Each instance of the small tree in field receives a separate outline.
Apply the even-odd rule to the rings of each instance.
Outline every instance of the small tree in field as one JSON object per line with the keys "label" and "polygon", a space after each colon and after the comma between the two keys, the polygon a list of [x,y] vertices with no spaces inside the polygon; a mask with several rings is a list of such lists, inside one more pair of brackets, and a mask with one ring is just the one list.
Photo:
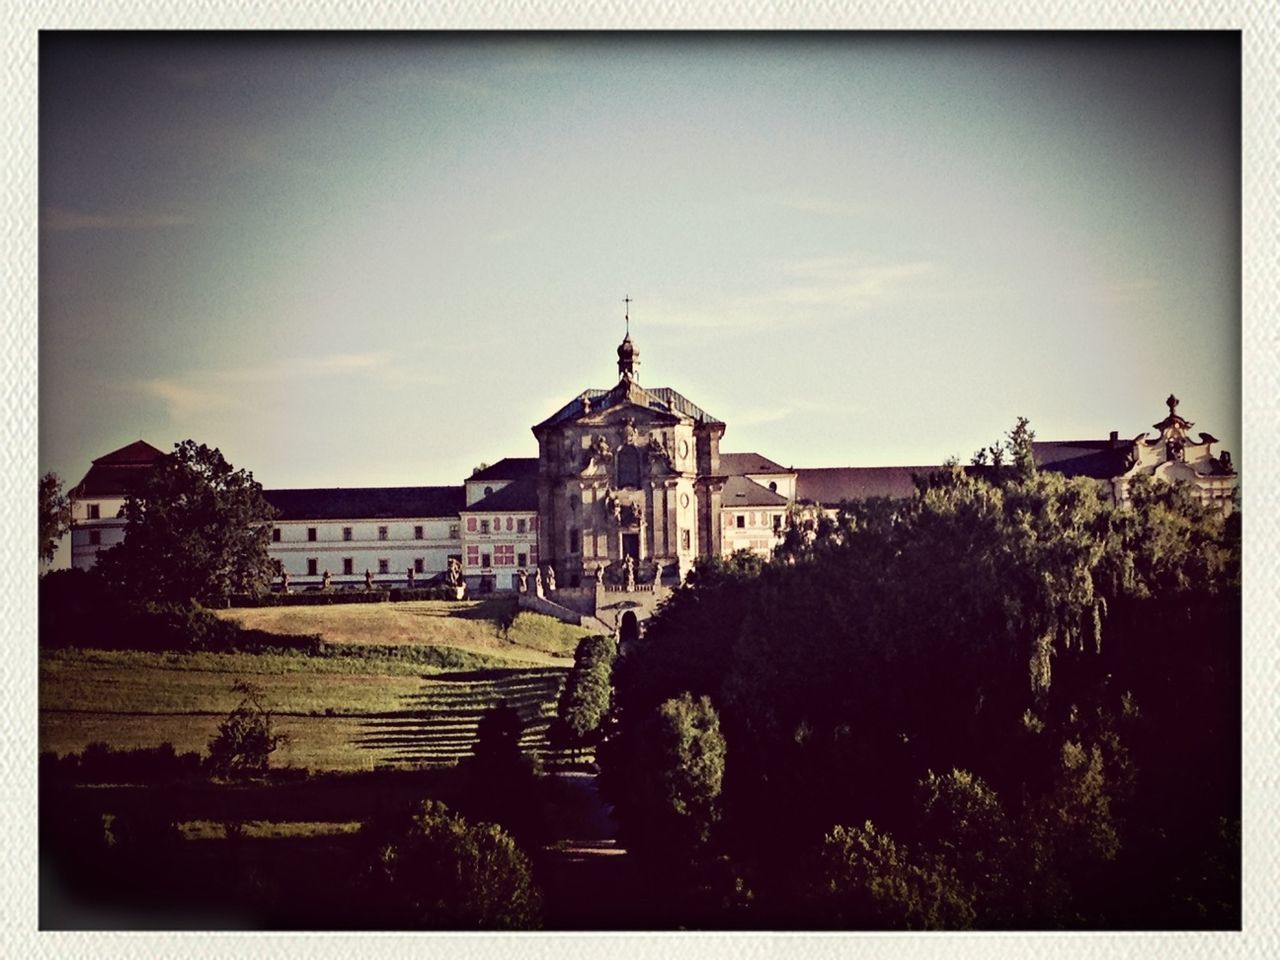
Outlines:
{"label": "small tree in field", "polygon": [[271,712],[264,705],[263,691],[255,685],[240,680],[233,689],[243,697],[240,702],[220,724],[218,732],[209,744],[208,768],[214,776],[226,779],[261,775],[267,770],[270,756],[279,746],[288,743],[288,735],[274,732]]}

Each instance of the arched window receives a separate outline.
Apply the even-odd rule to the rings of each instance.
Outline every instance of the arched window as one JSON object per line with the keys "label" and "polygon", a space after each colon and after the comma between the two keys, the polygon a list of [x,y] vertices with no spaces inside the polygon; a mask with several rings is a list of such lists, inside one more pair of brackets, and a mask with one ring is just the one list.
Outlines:
{"label": "arched window", "polygon": [[639,487],[641,483],[640,475],[641,471],[641,452],[636,446],[626,445],[617,454],[618,486],[622,488],[629,487]]}
{"label": "arched window", "polygon": [[776,481],[770,481],[768,485],[769,490],[776,493],[777,491],[777,485]]}

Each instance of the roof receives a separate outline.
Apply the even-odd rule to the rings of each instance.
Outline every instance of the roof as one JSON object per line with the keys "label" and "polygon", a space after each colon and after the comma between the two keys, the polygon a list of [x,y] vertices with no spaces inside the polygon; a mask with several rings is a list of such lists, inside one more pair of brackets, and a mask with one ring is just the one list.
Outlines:
{"label": "roof", "polygon": [[844,501],[882,497],[901,499],[912,497],[916,490],[914,479],[915,475],[927,475],[943,468],[937,466],[909,466],[905,467],[857,467],[801,468],[796,470],[796,499],[832,506]]}
{"label": "roof", "polygon": [[93,460],[92,463],[98,465],[136,465],[149,464],[159,457],[164,456],[164,452],[143,440],[138,440],[125,446]]}
{"label": "roof", "polygon": [[789,474],[793,471],[755,452],[739,453],[723,453],[719,454],[720,472],[732,476],[744,476],[748,474],[770,474],[774,473]]}
{"label": "roof", "polygon": [[78,484],[69,491],[69,495],[78,499],[90,497],[123,496],[133,489],[145,471],[158,459],[165,456],[164,452],[142,440],[138,440],[92,461],[92,466]]}
{"label": "roof", "polygon": [[785,507],[789,504],[786,498],[742,476],[729,476],[724,485],[721,502],[724,508],[747,507]]}
{"label": "roof", "polygon": [[523,458],[506,457],[492,465],[486,467],[467,479],[474,481],[491,480],[517,480],[536,476],[538,468],[538,461],[537,457]]}
{"label": "roof", "polygon": [[525,478],[509,484],[467,507],[462,508],[461,512],[526,511],[536,511],[538,507],[536,480],[532,478]]}
{"label": "roof", "polygon": [[631,387],[646,395],[648,407],[657,411],[687,417],[698,423],[723,423],[672,388],[646,388],[622,380],[618,386],[608,390],[592,388],[584,391],[535,427],[537,429],[576,419],[588,413],[583,399],[590,401],[590,412],[594,413],[627,402],[635,394]]}
{"label": "roof", "polygon": [[1082,476],[1102,480],[1111,479],[1126,472],[1126,460],[1132,448],[1131,441],[1089,440],[1070,441],[1035,441],[1032,445],[1037,464],[1040,468],[1060,473],[1068,477]]}
{"label": "roof", "polygon": [[440,487],[390,487],[263,490],[264,498],[278,511],[278,520],[307,520],[433,518],[456,516],[464,506],[464,488],[460,486]]}

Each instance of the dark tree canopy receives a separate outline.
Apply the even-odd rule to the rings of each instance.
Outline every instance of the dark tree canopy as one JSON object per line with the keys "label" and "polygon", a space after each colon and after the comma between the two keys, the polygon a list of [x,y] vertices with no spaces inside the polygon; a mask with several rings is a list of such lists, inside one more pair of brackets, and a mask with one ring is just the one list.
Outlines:
{"label": "dark tree canopy", "polygon": [[176,444],[173,452],[157,460],[125,502],[126,540],[97,558],[100,573],[109,584],[137,601],[217,602],[234,593],[256,593],[269,583],[274,569],[268,554],[273,511],[250,472],[233,468],[217,449],[187,440]]}
{"label": "dark tree canopy", "polygon": [[39,559],[45,563],[51,562],[55,555],[59,541],[68,530],[71,518],[71,510],[69,498],[62,492],[62,481],[56,473],[50,472],[41,477],[39,489]]}
{"label": "dark tree canopy", "polygon": [[[1033,469],[1030,425],[1019,419],[997,468],[967,471],[957,465],[921,480],[911,500],[855,503],[790,538],[774,562],[757,571],[712,566],[665,604],[614,670],[617,727],[599,752],[603,777],[627,842],[679,834],[654,824],[681,792],[641,789],[672,782],[654,712],[686,691],[711,700],[725,741],[723,783],[713,806],[720,820],[704,853],[728,858],[751,896],[753,923],[928,927],[1231,927],[1239,919],[1239,521],[1161,481],[1134,480],[1128,506],[1112,506],[1094,482]],[[799,890],[797,876],[815,876],[819,887]]]}

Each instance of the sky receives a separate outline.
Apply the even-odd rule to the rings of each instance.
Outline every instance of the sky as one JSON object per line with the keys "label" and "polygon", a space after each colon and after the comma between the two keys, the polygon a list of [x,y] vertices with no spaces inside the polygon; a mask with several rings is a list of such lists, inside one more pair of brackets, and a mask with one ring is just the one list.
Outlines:
{"label": "sky", "polygon": [[1134,438],[1166,415],[1165,396],[1241,463],[1240,60],[1237,33],[988,35],[764,34],[43,34],[39,62],[39,467],[75,484],[94,458],[140,438],[166,450],[187,437],[216,447],[268,488],[460,484],[476,464],[538,452],[529,428],[585,389],[613,385],[627,296],[642,385],[674,387],[727,424],[722,451],[757,451],[787,466],[924,465],[969,457],[1027,415],[1038,439]]}

